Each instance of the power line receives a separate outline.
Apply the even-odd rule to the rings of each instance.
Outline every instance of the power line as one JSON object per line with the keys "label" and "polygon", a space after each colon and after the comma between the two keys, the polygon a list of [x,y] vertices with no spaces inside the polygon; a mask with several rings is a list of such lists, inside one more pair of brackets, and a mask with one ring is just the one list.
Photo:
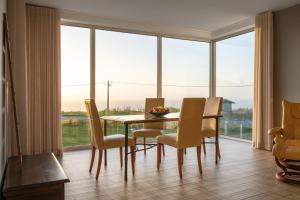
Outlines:
{"label": "power line", "polygon": [[242,85],[218,85],[215,87],[251,87],[254,85],[252,84],[246,84]]}
{"label": "power line", "polygon": [[[110,87],[114,85],[115,84],[131,85],[148,86],[157,86],[157,84],[149,83],[130,82],[115,81],[111,81]],[[203,88],[210,87],[207,85],[184,85],[168,84],[164,84],[161,86],[169,87],[173,87],[190,88]],[[218,85],[215,87],[220,87],[224,88],[227,87],[231,88],[246,87],[251,87],[254,85],[252,84],[242,84],[240,85]],[[83,84],[78,84],[62,85],[62,87],[75,87],[84,86],[88,86],[91,84],[87,83],[81,83]],[[107,85],[107,82],[96,82],[96,85],[101,85],[99,84],[106,85]]]}

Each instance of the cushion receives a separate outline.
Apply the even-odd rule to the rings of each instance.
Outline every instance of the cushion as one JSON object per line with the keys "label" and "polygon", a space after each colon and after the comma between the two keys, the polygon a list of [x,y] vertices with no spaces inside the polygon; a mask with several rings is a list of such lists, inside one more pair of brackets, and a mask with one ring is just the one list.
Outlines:
{"label": "cushion", "polygon": [[162,135],[157,137],[157,143],[164,144],[177,148],[177,135],[176,133],[174,134],[170,134]]}
{"label": "cushion", "polygon": [[215,137],[216,135],[216,131],[213,129],[203,129],[202,127],[201,134],[203,137]]}
{"label": "cushion", "polygon": [[[105,149],[121,147],[125,147],[125,135],[119,134],[115,134],[117,135],[104,136],[104,147]],[[135,144],[134,139],[132,138],[128,138],[128,146],[134,146]]]}
{"label": "cushion", "polygon": [[162,130],[158,129],[141,129],[133,131],[133,136],[135,137],[139,137],[154,138],[160,135],[162,135]]}

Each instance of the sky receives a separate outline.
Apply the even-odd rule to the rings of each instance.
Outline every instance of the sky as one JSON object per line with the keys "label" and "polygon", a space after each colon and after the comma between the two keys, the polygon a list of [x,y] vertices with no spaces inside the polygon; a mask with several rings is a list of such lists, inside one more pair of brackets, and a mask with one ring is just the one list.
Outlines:
{"label": "sky", "polygon": [[[153,36],[149,36],[108,31],[100,30],[96,30],[96,102],[99,110],[106,108],[107,90],[107,81],[111,80],[111,85],[109,88],[110,108],[121,108],[132,107],[138,109],[143,109],[145,97],[156,97],[157,67],[157,38]],[[166,106],[179,107],[183,97],[208,97],[209,93],[209,44],[204,42],[200,42],[167,38],[163,38],[162,43],[162,64],[163,96],[166,100]],[[234,107],[252,107],[253,62],[254,60],[254,32],[217,42],[217,95],[235,101]],[[83,99],[90,97],[90,34],[89,29],[76,27],[61,26],[61,46],[62,110],[67,111],[85,111]]]}

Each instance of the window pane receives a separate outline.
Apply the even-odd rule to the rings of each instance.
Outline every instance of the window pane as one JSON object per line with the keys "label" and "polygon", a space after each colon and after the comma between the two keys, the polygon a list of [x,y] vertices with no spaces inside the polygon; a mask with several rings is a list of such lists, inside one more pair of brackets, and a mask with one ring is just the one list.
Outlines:
{"label": "window pane", "polygon": [[[181,106],[182,99],[186,97],[209,97],[209,43],[192,41],[166,38],[163,38],[162,43],[162,80],[163,84],[162,87],[163,97],[165,97],[166,106],[170,108],[173,111],[178,112]],[[176,123],[172,122],[173,123],[167,123],[166,129],[167,128],[166,132],[174,132],[176,127]]]}
{"label": "window pane", "polygon": [[187,97],[207,97],[209,94],[209,44],[207,43],[184,40],[165,38],[163,38],[162,43],[162,66],[163,95],[166,99],[166,105],[173,108],[180,108],[181,104],[182,98]]}
{"label": "window pane", "polygon": [[89,98],[90,94],[90,29],[67,26],[61,26],[61,87],[62,109],[62,123],[63,145],[65,146],[73,146],[89,144],[88,129],[85,105],[84,104],[84,99]]}
{"label": "window pane", "polygon": [[252,136],[252,107],[254,66],[254,32],[249,33],[217,42],[216,47],[216,74],[217,96],[221,96],[224,97],[223,108],[223,116],[221,123],[221,133],[225,135],[244,139],[251,140]]}
{"label": "window pane", "polygon": [[[102,111],[101,115],[103,115],[107,106],[108,88],[109,86],[109,101],[110,113],[111,115],[134,114],[143,113],[145,97],[156,97],[157,63],[157,37],[133,34],[132,34],[100,30],[96,30],[96,101],[99,111]],[[110,129],[110,132],[123,131],[124,129],[116,125],[114,130]]]}

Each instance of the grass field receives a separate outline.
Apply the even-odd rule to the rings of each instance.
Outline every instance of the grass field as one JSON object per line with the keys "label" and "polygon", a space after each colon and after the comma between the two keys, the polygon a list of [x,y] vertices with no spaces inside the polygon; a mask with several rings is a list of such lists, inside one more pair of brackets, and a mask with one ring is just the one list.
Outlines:
{"label": "grass field", "polygon": [[[76,146],[83,145],[87,145],[90,143],[89,134],[89,130],[88,123],[85,112],[62,112],[62,127],[63,143],[64,147]],[[227,136],[233,137],[240,138],[240,123],[244,123],[243,128],[242,135],[242,139],[252,140],[252,129],[251,125],[252,117],[252,111],[244,109],[244,110],[239,109],[229,115],[225,113],[220,125],[220,134],[224,134],[225,130],[224,125],[224,120],[228,121],[227,130]],[[122,124],[114,123],[108,123],[108,135],[119,133],[124,135],[124,127]],[[141,111],[121,110],[116,109],[111,111],[111,115],[137,114],[141,114]],[[176,133],[176,122],[170,122],[166,124],[166,129],[164,132],[165,134],[172,133]],[[140,124],[130,126],[129,135],[131,136],[133,130],[137,129],[142,128],[142,124]],[[106,111],[100,111],[100,116],[104,115]],[[236,119],[241,120],[236,122]]]}
{"label": "grass field", "polygon": [[[252,127],[243,127],[242,137],[241,138],[240,131],[240,126],[233,125],[229,125],[227,131],[227,136],[233,137],[235,138],[239,138],[249,140],[253,139],[252,138]],[[225,135],[224,132],[225,132],[223,127],[220,127],[220,133],[221,135]]]}
{"label": "grass field", "polygon": [[90,140],[88,136],[88,126],[87,124],[84,124],[80,125],[62,125],[63,142],[63,146],[66,147],[82,145],[86,145],[90,143]]}
{"label": "grass field", "polygon": [[[87,145],[90,143],[89,134],[89,129],[88,124],[86,121],[82,121],[79,123],[74,123],[74,119],[72,123],[64,121],[62,125],[63,143],[64,147],[76,146],[83,145]],[[108,123],[108,135],[117,134],[115,133],[124,134],[124,125],[120,124],[112,123]],[[141,125],[132,125],[129,130],[129,136],[132,136],[132,131],[144,127]],[[170,129],[166,129],[165,132],[166,134],[170,133],[174,133],[176,129],[171,129],[171,127],[168,128]],[[174,123],[169,126],[174,126]]]}

